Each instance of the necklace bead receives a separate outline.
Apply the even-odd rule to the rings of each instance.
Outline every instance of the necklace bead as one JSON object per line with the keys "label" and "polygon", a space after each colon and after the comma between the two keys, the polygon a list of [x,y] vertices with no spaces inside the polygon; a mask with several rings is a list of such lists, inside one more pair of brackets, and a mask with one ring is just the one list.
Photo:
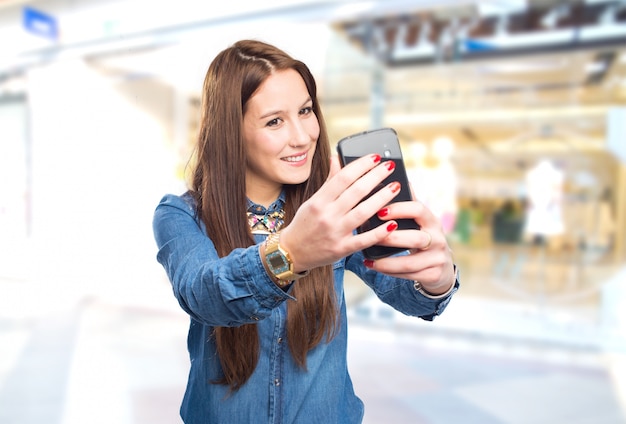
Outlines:
{"label": "necklace bead", "polygon": [[248,210],[247,215],[248,222],[253,234],[263,234],[274,233],[280,230],[284,223],[284,212],[282,209],[264,214],[256,214]]}

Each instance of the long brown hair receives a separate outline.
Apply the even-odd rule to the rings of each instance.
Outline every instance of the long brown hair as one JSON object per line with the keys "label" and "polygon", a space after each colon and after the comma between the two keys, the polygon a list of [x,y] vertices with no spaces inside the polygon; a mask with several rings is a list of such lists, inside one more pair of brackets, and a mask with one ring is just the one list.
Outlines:
{"label": "long brown hair", "polygon": [[[325,181],[329,172],[330,145],[317,97],[316,83],[308,67],[276,47],[258,41],[242,40],[218,54],[209,67],[204,81],[201,122],[196,151],[196,162],[191,189],[197,199],[199,217],[203,221],[220,257],[227,256],[234,248],[251,246],[255,243],[246,219],[245,167],[232,165],[246,163],[246,150],[242,130],[243,118],[248,100],[270,74],[278,70],[293,69],[302,76],[313,103],[313,109],[320,125],[320,134],[312,161],[311,174],[307,181],[294,185],[286,185],[285,224],[289,224],[300,205],[316,192]],[[311,270],[310,275],[295,282],[292,294],[298,301],[288,303],[287,324],[287,339],[291,354],[298,365],[305,369],[307,352],[325,339],[329,340],[337,332],[337,301],[334,289],[332,265]],[[247,324],[239,327],[216,327],[214,334],[223,375],[216,383],[229,385],[231,390],[236,390],[244,384],[253,372],[258,362],[260,345],[256,324]]]}

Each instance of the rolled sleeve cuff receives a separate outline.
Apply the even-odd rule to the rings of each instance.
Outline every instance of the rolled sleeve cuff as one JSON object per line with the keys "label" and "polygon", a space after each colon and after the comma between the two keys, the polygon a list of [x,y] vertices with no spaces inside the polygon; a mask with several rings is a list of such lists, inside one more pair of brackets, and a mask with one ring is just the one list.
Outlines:
{"label": "rolled sleeve cuff", "polygon": [[[293,287],[293,284],[286,290],[277,286],[272,280],[265,270],[258,249],[255,249],[256,254],[247,256],[249,263],[242,263],[240,269],[247,271],[247,275],[244,276],[251,294],[262,308],[274,309],[281,303],[288,299],[296,300],[290,293]],[[243,261],[247,260],[244,256]]]}
{"label": "rolled sleeve cuff", "polygon": [[427,321],[433,321],[435,317],[441,315],[450,302],[453,296],[458,290],[460,286],[460,279],[458,270],[457,270],[453,289],[451,291],[447,296],[440,299],[432,299],[425,296],[420,293],[419,295],[422,299],[421,302],[425,304],[430,304],[432,309],[434,306],[434,313],[427,315],[422,315],[421,318]]}

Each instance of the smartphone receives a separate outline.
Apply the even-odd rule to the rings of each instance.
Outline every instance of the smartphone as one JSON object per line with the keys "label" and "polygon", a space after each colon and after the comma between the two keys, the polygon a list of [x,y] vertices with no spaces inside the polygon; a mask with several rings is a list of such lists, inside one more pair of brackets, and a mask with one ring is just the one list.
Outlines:
{"label": "smartphone", "polygon": [[[342,167],[363,156],[376,153],[380,155],[382,162],[392,160],[396,163],[395,170],[367,196],[362,200],[366,199],[381,188],[392,182],[397,181],[401,184],[401,190],[391,203],[396,202],[413,200],[398,138],[396,131],[391,128],[380,128],[359,133],[343,138],[338,142],[337,150]],[[365,257],[369,259],[379,259],[408,250],[404,248],[375,245],[363,250]],[[362,233],[385,223],[374,215],[358,228],[357,232]],[[420,229],[419,225],[412,219],[398,219],[398,229]]]}

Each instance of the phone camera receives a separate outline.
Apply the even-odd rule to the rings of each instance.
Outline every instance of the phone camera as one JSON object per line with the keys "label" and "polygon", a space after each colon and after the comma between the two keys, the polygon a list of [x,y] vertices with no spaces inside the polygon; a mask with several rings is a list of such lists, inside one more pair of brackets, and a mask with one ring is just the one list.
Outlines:
{"label": "phone camera", "polygon": [[384,150],[383,155],[386,158],[390,158],[391,156],[391,151],[387,149],[388,150]]}

